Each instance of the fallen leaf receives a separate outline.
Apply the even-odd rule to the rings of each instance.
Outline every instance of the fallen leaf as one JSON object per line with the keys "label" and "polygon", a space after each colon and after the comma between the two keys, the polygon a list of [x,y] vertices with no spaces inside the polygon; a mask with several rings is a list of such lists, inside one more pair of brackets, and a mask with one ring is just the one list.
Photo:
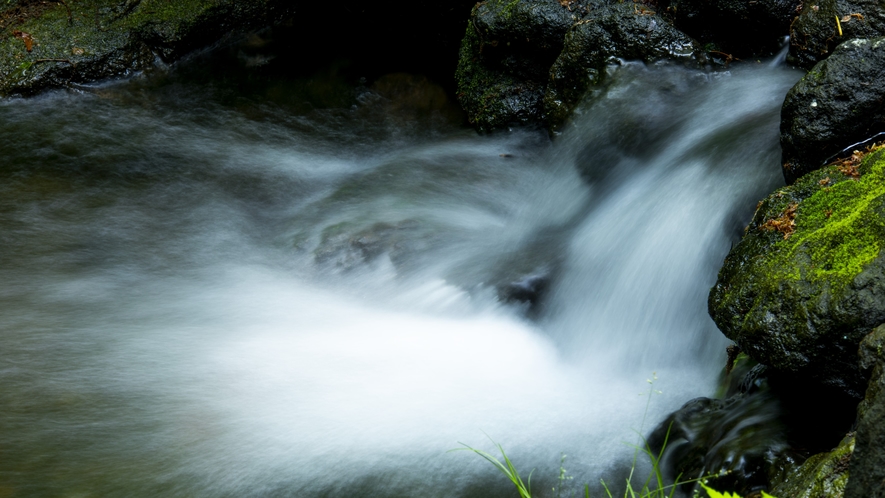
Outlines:
{"label": "fallen leaf", "polygon": [[13,31],[13,36],[22,39],[25,45],[27,52],[31,52],[33,48],[34,42],[32,36],[28,33],[17,30]]}

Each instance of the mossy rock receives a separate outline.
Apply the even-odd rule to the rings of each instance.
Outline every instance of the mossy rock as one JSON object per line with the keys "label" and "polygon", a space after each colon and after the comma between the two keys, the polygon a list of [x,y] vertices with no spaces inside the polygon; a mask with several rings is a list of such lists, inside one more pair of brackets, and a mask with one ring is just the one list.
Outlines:
{"label": "mossy rock", "polygon": [[802,2],[798,16],[790,27],[790,45],[789,62],[808,69],[829,56],[837,46],[847,41],[860,38],[872,38],[885,36],[885,5],[879,0],[816,0],[811,2]]}
{"label": "mossy rock", "polygon": [[21,94],[30,95],[47,88],[54,88],[125,75],[152,66],[157,59],[169,62],[194,49],[215,41],[233,30],[266,24],[275,9],[274,0],[104,0],[81,0],[55,4],[40,13],[8,28],[0,39],[0,95]]}
{"label": "mossy rock", "polygon": [[867,382],[857,362],[858,344],[872,329],[885,321],[885,196],[885,150],[879,150],[852,164],[824,168],[804,176],[792,186],[781,188],[760,203],[743,239],[728,255],[709,296],[709,312],[721,331],[753,358],[776,369],[795,373],[841,389],[859,399]]}
{"label": "mossy rock", "polygon": [[772,496],[795,498],[842,498],[849,476],[849,464],[855,444],[854,436],[848,436],[833,451],[814,455],[806,460],[799,468],[789,473],[783,482],[778,483],[771,491]]}
{"label": "mossy rock", "polygon": [[829,58],[819,63],[788,92],[782,108],[781,121],[781,140],[785,178],[789,184],[800,176],[821,166],[825,160],[845,148],[885,131],[885,59],[885,37],[867,40],[857,39],[840,45]]}
{"label": "mossy rock", "polygon": [[480,132],[488,132],[513,126],[544,125],[543,108],[544,82],[536,79],[521,77],[502,67],[491,64],[482,56],[482,46],[478,35],[471,24],[467,30],[461,46],[459,63],[456,71],[457,97],[469,120]]}

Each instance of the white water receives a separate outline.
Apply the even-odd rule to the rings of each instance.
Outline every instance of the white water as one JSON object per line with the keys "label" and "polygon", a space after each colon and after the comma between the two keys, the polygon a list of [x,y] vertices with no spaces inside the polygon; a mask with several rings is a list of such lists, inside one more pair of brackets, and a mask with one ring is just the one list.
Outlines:
{"label": "white water", "polygon": [[[490,466],[468,452],[446,453],[460,441],[491,451],[488,433],[544,491],[554,485],[563,451],[574,491],[584,482],[620,479],[637,434],[692,397],[712,394],[726,344],[706,314],[706,295],[719,264],[756,201],[780,181],[777,131],[780,101],[799,75],[781,68],[748,68],[714,76],[664,68],[624,68],[610,92],[551,145],[535,134],[518,132],[488,138],[438,124],[421,130],[357,111],[294,116],[271,105],[243,110],[162,88],[154,94],[134,86],[0,104],[0,173],[0,494],[43,496],[511,496],[512,490]],[[536,320],[526,319],[522,307],[498,302],[493,284],[541,268],[553,268],[553,285]],[[400,228],[375,259],[363,263],[353,245],[321,242],[343,231],[345,241],[381,221]],[[645,426],[643,416],[652,371],[660,377]]]}

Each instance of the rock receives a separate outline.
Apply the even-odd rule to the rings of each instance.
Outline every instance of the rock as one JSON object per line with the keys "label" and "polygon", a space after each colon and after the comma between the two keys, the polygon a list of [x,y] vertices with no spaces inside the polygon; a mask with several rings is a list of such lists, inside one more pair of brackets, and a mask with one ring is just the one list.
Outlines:
{"label": "rock", "polygon": [[842,497],[849,477],[849,463],[852,459],[852,452],[855,447],[855,440],[853,436],[848,436],[831,452],[817,454],[807,459],[799,468],[789,472],[785,479],[774,486],[771,491],[771,496],[795,498],[837,498]]}
{"label": "rock", "polygon": [[612,4],[594,11],[586,18],[572,27],[566,35],[563,49],[550,70],[550,82],[545,98],[545,107],[550,121],[555,124],[563,123],[591,86],[599,84],[604,76],[606,66],[621,59],[651,62],[663,59],[693,60],[699,57],[701,48],[698,43],[672,26],[648,7],[630,2]]}
{"label": "rock", "polygon": [[169,62],[194,49],[212,42],[231,31],[265,24],[275,11],[275,1],[269,0],[186,0],[171,2],[160,0],[132,0],[124,1],[95,0],[87,2],[59,2],[16,25],[14,32],[23,33],[18,36],[8,36],[0,40],[0,95],[21,94],[30,95],[42,90],[126,75],[153,65],[156,59]]}
{"label": "rock", "polygon": [[[757,364],[740,353],[733,369],[725,377],[722,387],[727,387],[726,399],[699,398],[689,402],[668,417],[648,438],[653,451],[660,451],[669,428],[669,437],[664,453],[664,468],[672,478],[681,473],[683,480],[729,471],[712,480],[713,488],[737,492],[742,496],[771,487],[795,475],[801,463],[811,454],[828,450],[840,441],[852,424],[856,402],[838,390],[821,386],[804,378]],[[775,496],[794,496],[789,493]]]}
{"label": "rock", "polygon": [[778,419],[780,409],[776,399],[767,392],[739,393],[725,400],[698,398],[690,401],[671,415],[652,432],[648,439],[651,450],[657,454],[663,450],[664,471],[671,476],[681,475],[682,481],[727,471],[727,475],[712,480],[710,485],[719,490],[734,490],[743,496],[751,490],[767,486],[768,472],[776,455],[787,447],[784,428]]}
{"label": "rock", "polygon": [[549,68],[561,50],[563,37],[573,22],[572,14],[556,0],[490,0],[480,3],[473,9],[466,33],[462,43],[456,76],[458,97],[470,120],[482,133],[513,125],[544,124],[543,97]]}
{"label": "rock", "polygon": [[458,68],[456,72],[457,90],[457,97],[470,122],[481,132],[489,132],[515,126],[536,124],[543,125],[545,121],[542,108],[545,83],[536,80],[521,78],[511,74],[502,68],[490,67],[482,55],[483,46],[473,28],[469,27],[462,43]]}
{"label": "rock", "polygon": [[871,379],[867,389],[864,401],[858,406],[858,422],[854,455],[851,459],[848,482],[845,492],[845,498],[885,498],[885,324],[878,327],[865,338],[860,347],[861,366],[867,369],[872,368]]}
{"label": "rock", "polygon": [[[788,62],[809,69],[832,53],[836,47],[845,42],[857,38],[872,38],[885,36],[885,6],[876,0],[817,0],[803,3],[799,15],[790,27],[791,46]],[[841,27],[842,35],[838,34]],[[840,20],[837,26],[837,16]]]}
{"label": "rock", "polygon": [[345,272],[365,267],[375,262],[381,256],[386,254],[395,267],[402,268],[409,265],[414,258],[436,246],[434,237],[427,232],[420,222],[413,220],[404,220],[394,224],[379,222],[365,228],[355,224],[345,222],[330,226],[323,231],[320,242],[313,252],[315,263]]}
{"label": "rock", "polygon": [[784,175],[789,184],[798,177],[821,166],[825,160],[844,149],[869,138],[885,130],[885,37],[868,40],[857,39],[840,45],[828,59],[819,63],[789,91],[783,104],[781,122],[781,141],[783,152]]}
{"label": "rock", "polygon": [[703,43],[710,43],[719,51],[739,57],[751,57],[755,55],[770,55],[778,50],[789,33],[790,24],[796,15],[796,8],[801,2],[797,0],[672,0],[668,8],[672,13],[676,27]]}
{"label": "rock", "polygon": [[709,311],[720,330],[750,356],[763,364],[838,388],[860,400],[866,381],[857,360],[857,346],[871,329],[885,321],[885,254],[881,251],[885,236],[885,148],[808,174],[793,185],[779,189],[760,203],[743,239],[728,255],[709,296]]}
{"label": "rock", "polygon": [[471,123],[484,132],[516,125],[556,126],[564,122],[589,89],[602,81],[606,66],[622,59],[652,62],[664,59],[692,60],[702,58],[699,44],[673,27],[649,5],[635,2],[592,3],[576,1],[565,4],[552,0],[491,0],[478,4],[474,10],[462,45],[457,73],[458,97]]}

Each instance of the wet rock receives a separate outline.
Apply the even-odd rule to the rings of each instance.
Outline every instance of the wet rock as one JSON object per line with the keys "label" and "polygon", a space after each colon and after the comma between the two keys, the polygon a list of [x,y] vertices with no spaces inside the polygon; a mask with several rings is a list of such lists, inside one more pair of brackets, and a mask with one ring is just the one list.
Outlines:
{"label": "wet rock", "polygon": [[790,51],[788,62],[809,69],[832,53],[836,47],[845,42],[858,38],[873,38],[885,36],[885,6],[877,0],[817,0],[802,3],[799,15],[792,24],[790,30]]}
{"label": "wet rock", "polygon": [[783,152],[784,176],[790,184],[803,174],[820,167],[826,159],[846,148],[865,140],[885,130],[885,37],[868,40],[857,39],[840,45],[828,59],[819,63],[790,90],[783,104],[781,122],[781,141]]}
{"label": "wet rock", "polygon": [[855,447],[855,440],[853,436],[847,436],[833,451],[817,454],[807,459],[803,464],[793,471],[787,473],[785,480],[776,484],[771,491],[772,496],[796,498],[816,498],[820,497],[837,498],[843,495],[849,476],[849,463],[852,458],[852,452]]}
{"label": "wet rock", "polygon": [[872,368],[872,373],[864,401],[858,406],[858,422],[854,454],[850,463],[848,483],[845,492],[845,498],[885,498],[885,325],[878,327],[865,338],[860,347],[861,366],[866,369]]}
{"label": "wet rock", "polygon": [[25,18],[13,31],[27,34],[29,44],[23,43],[21,37],[5,35],[0,41],[0,95],[19,94],[29,95],[45,89],[121,76],[152,66],[157,59],[169,62],[196,48],[212,42],[237,29],[246,29],[265,24],[277,9],[273,0],[223,1],[193,0],[170,2],[159,0],[132,0],[128,1],[92,0],[66,3],[59,2],[44,10],[37,16]]}
{"label": "wet rock", "polygon": [[716,50],[740,57],[759,55],[769,55],[778,50],[784,39],[789,33],[790,24],[796,15],[796,8],[801,2],[797,0],[715,0],[711,1],[699,0],[672,0],[667,10],[673,14],[675,26],[703,43],[712,43]]}
{"label": "wet rock", "polygon": [[571,13],[555,0],[491,0],[477,4],[473,10],[461,48],[459,62],[456,74],[458,98],[470,121],[482,133],[515,125],[544,124],[543,97],[549,68],[562,48],[563,36],[573,22]]}
{"label": "wet rock", "polygon": [[[736,491],[742,496],[789,482],[805,481],[795,476],[809,470],[801,464],[811,455],[828,451],[843,439],[853,420],[856,401],[838,390],[817,384],[807,378],[756,364],[741,353],[724,383],[729,387],[726,399],[698,398],[687,403],[658,426],[649,438],[653,450],[660,451],[669,428],[669,436],[664,453],[665,470],[673,477],[681,473],[682,480],[726,472],[712,480],[713,487],[722,490]],[[827,475],[827,485],[831,486],[834,474]],[[847,459],[842,458],[842,466],[847,465]],[[837,466],[837,470],[844,473],[845,468]],[[789,493],[774,496],[795,496]],[[844,487],[844,474],[840,485]]]}
{"label": "wet rock", "polygon": [[660,424],[648,438],[652,451],[659,452],[664,448],[664,470],[671,476],[681,475],[683,480],[727,472],[729,473],[713,480],[711,484],[718,489],[734,490],[743,495],[768,484],[769,470],[779,453],[787,447],[784,428],[778,420],[779,406],[776,399],[768,393],[751,393],[741,393],[724,400],[698,398],[690,401]]}
{"label": "wet rock", "polygon": [[463,42],[457,75],[459,99],[471,122],[483,132],[515,125],[558,125],[563,123],[590,87],[601,82],[607,65],[622,59],[652,62],[664,59],[691,59],[700,56],[700,46],[692,39],[674,28],[648,5],[632,2],[591,3],[573,2],[563,5],[553,0],[491,0],[478,4],[474,10]]}
{"label": "wet rock", "polygon": [[743,239],[728,255],[709,296],[709,312],[722,332],[754,359],[782,371],[791,372],[842,390],[860,400],[866,381],[857,360],[857,346],[871,329],[885,321],[885,255],[881,250],[885,235],[885,148],[861,158],[818,170],[801,178],[792,186],[781,188],[760,203]]}
{"label": "wet rock", "polygon": [[563,50],[550,70],[550,80],[544,102],[549,121],[554,124],[562,124],[591,87],[602,82],[607,65],[624,60],[640,60],[648,63],[663,59],[678,59],[691,61],[700,56],[701,48],[697,42],[672,26],[648,7],[630,2],[611,5],[597,10],[571,28],[565,37]]}
{"label": "wet rock", "polygon": [[549,287],[551,276],[549,272],[543,270],[537,273],[527,275],[517,280],[509,282],[501,286],[498,291],[499,298],[506,302],[515,302],[526,303],[531,306],[536,305]]}
{"label": "wet rock", "polygon": [[349,271],[364,267],[373,263],[380,257],[386,254],[392,263],[399,268],[405,266],[417,255],[433,247],[434,239],[423,230],[420,223],[412,220],[405,220],[395,224],[379,222],[365,228],[356,227],[346,223],[331,226],[323,232],[320,243],[313,253],[315,261],[319,264],[332,267],[340,271]]}

